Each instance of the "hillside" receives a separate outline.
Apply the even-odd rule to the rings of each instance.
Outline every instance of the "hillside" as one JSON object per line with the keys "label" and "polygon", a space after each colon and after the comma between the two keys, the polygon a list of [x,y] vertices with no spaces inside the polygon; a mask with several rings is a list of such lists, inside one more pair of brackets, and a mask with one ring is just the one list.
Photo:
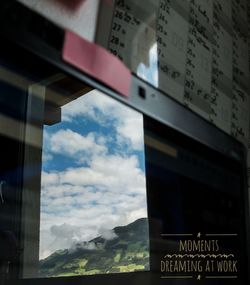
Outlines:
{"label": "hillside", "polygon": [[74,248],[57,251],[45,259],[40,261],[40,268],[39,273],[40,277],[56,277],[61,276],[84,275],[108,273],[129,272],[141,270],[149,270],[149,245],[148,222],[147,218],[142,218],[126,226],[117,227],[113,229],[115,236],[112,240],[106,240],[100,236],[87,242],[77,243]]}

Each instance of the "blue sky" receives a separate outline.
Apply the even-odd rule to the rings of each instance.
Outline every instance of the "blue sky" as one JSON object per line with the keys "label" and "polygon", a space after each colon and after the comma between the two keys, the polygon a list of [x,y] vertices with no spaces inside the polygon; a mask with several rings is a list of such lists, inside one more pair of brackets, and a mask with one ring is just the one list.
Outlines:
{"label": "blue sky", "polygon": [[149,51],[148,58],[149,56],[149,62],[148,66],[144,63],[143,62],[143,61],[139,64],[136,72],[139,77],[156,87],[159,87],[159,80],[158,61],[158,56],[157,43],[153,44]]}
{"label": "blue sky", "polygon": [[44,258],[56,250],[73,247],[76,242],[89,240],[99,235],[108,239],[114,237],[112,230],[115,226],[125,225],[139,218],[147,216],[144,156],[143,131],[143,120],[142,115],[106,96],[95,90],[62,107],[62,122],[52,126],[45,126],[44,131],[41,208],[40,245],[40,258]]}

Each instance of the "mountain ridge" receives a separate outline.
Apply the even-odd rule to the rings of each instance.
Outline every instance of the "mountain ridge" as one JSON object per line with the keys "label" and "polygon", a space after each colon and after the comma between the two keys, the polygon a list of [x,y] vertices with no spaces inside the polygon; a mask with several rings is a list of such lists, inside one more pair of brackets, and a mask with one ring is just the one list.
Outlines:
{"label": "mountain ridge", "polygon": [[129,272],[145,270],[149,270],[149,243],[148,220],[147,218],[141,218],[125,226],[116,226],[112,231],[114,234],[112,239],[106,239],[101,235],[86,242],[80,242],[76,244],[72,248],[56,251],[46,258],[40,261],[39,268],[39,277],[53,277],[66,276],[85,275],[109,273]]}

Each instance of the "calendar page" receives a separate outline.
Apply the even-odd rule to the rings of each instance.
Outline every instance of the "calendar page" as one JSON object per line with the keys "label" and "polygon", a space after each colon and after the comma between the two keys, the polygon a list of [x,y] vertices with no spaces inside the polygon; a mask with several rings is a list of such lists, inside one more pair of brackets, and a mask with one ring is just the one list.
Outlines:
{"label": "calendar page", "polygon": [[100,21],[97,38],[102,38],[101,43],[124,62],[134,74],[186,106],[223,130],[245,142],[249,135],[249,106],[241,107],[249,101],[249,73],[247,27],[248,25],[246,0],[165,0],[115,0],[109,8],[101,7]]}

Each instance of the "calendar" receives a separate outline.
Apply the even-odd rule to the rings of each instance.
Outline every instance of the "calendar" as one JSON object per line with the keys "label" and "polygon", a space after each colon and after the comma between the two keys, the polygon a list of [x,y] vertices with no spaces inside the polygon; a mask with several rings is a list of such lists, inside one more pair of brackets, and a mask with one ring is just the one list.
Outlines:
{"label": "calendar", "polygon": [[138,0],[117,0],[112,3],[111,21],[109,29],[107,42],[102,44],[124,62],[133,73],[198,114],[227,133],[232,135],[246,143],[249,137],[249,115],[250,111],[249,100],[249,54],[247,0],[148,0],[144,1]]}

